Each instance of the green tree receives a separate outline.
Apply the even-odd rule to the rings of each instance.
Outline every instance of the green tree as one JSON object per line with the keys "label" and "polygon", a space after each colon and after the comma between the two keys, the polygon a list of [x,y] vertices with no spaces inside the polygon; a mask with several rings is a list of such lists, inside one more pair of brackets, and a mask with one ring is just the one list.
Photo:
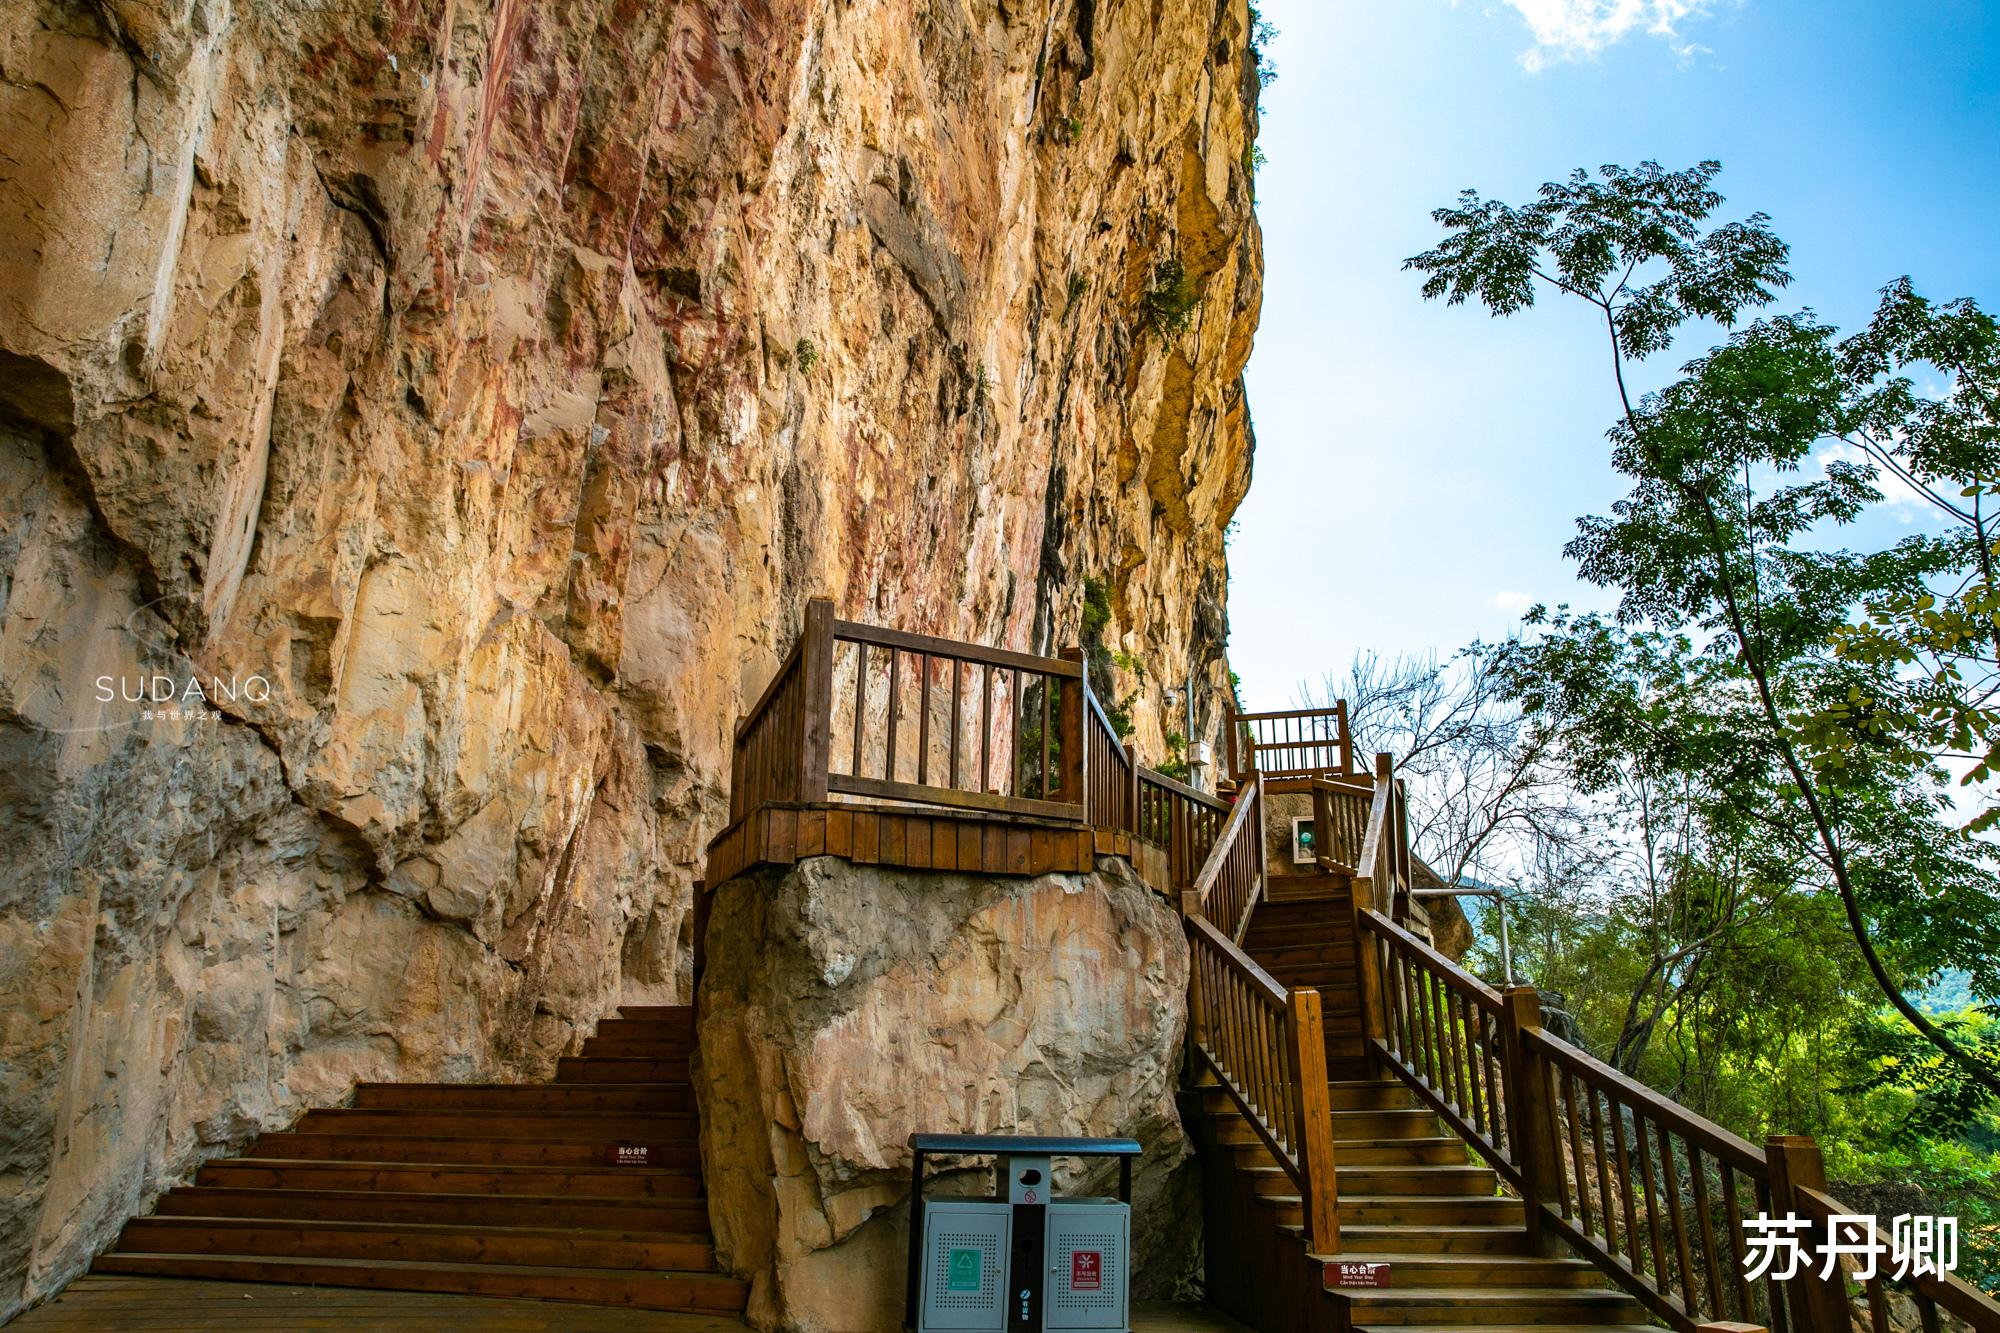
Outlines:
{"label": "green tree", "polygon": [[[1868,335],[1845,344],[1809,311],[1742,324],[1789,284],[1788,251],[1764,214],[1717,224],[1716,162],[1673,173],[1653,163],[1575,173],[1518,207],[1468,192],[1433,216],[1447,231],[1441,244],[1407,262],[1425,275],[1425,297],[1484,304],[1496,317],[1518,312],[1549,290],[1591,309],[1603,327],[1623,414],[1608,432],[1614,464],[1633,484],[1608,516],[1585,517],[1566,550],[1589,582],[1621,591],[1620,622],[1699,634],[1700,671],[1740,705],[1730,712],[1731,788],[1757,792],[1741,812],[1818,861],[1861,959],[1884,997],[1920,1035],[1990,1095],[2000,1094],[2000,1070],[1913,1005],[1890,966],[1918,979],[1962,961],[1982,997],[2000,995],[2000,893],[1995,892],[1991,849],[1950,826],[1938,756],[1915,721],[1939,725],[1936,685],[1900,668],[1896,614],[1981,565],[1982,541],[1919,535],[1875,553],[1830,549],[1826,538],[1880,498],[1880,474],[1897,466],[1921,480],[1909,432],[1930,430],[1938,469],[1967,468],[1984,496],[1981,417],[1942,410],[1905,383],[1914,358],[1926,356],[1922,321],[1897,323],[1910,309],[1893,287]],[[1686,325],[1706,321],[1736,331],[1657,392],[1635,395],[1632,366],[1671,347]],[[1887,609],[1890,623],[1871,652],[1851,622],[1857,608]],[[1807,472],[1829,441],[1861,452]],[[1966,739],[1964,718],[1947,738]]]}

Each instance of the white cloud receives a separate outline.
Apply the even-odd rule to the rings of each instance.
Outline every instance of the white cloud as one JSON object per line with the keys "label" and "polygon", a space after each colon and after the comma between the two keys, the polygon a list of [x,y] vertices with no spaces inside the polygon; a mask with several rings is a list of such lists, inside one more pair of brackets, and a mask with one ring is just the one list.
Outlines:
{"label": "white cloud", "polygon": [[1684,38],[1681,29],[1684,22],[1706,18],[1720,0],[1503,0],[1506,5],[1519,13],[1537,43],[1520,57],[1525,68],[1537,72],[1553,60],[1572,60],[1596,55],[1606,47],[1638,32],[1661,38],[1684,60],[1706,49]]}
{"label": "white cloud", "polygon": [[1495,609],[1512,616],[1520,616],[1536,603],[1536,598],[1529,594],[1506,590],[1494,592],[1487,603]]}

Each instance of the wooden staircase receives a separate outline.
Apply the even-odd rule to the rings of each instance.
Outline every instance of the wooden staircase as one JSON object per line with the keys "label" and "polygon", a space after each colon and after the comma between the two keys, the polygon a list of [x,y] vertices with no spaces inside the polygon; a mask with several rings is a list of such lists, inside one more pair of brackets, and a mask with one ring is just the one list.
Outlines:
{"label": "wooden staircase", "polygon": [[[1328,1089],[1339,1197],[1341,1263],[1389,1264],[1393,1285],[1381,1289],[1326,1287],[1318,1310],[1281,1315],[1299,1327],[1368,1330],[1420,1328],[1442,1333],[1511,1328],[1637,1332],[1651,1327],[1639,1302],[1607,1285],[1593,1264],[1577,1257],[1545,1257],[1531,1249],[1521,1200],[1500,1194],[1498,1178],[1401,1082],[1374,1076],[1363,1051],[1349,880],[1343,875],[1273,878],[1270,895],[1256,906],[1242,943],[1245,952],[1284,988],[1318,988],[1324,1002]],[[1290,1239],[1283,1251],[1304,1252],[1304,1200],[1227,1092],[1212,1086],[1201,1091],[1202,1139],[1228,1154],[1240,1188],[1246,1184],[1265,1233]]]}
{"label": "wooden staircase", "polygon": [[554,1084],[361,1084],[346,1108],[308,1111],[290,1130],[262,1135],[245,1155],[202,1166],[194,1185],[166,1193],[152,1215],[131,1221],[96,1271],[536,1298],[659,1310],[741,1314],[748,1286],[718,1272],[700,1170],[697,1116],[687,1067],[695,1036],[692,1007],[628,1007],[601,1023],[579,1056],[561,1059]]}

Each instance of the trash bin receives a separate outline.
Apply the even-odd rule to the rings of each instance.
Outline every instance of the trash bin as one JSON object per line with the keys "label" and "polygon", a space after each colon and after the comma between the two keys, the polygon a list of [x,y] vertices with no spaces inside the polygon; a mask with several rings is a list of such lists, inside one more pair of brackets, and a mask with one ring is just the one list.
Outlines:
{"label": "trash bin", "polygon": [[[1131,1164],[1141,1150],[1136,1140],[993,1135],[912,1134],[912,1209],[905,1326],[915,1333],[1129,1333]],[[998,1189],[993,1199],[925,1199],[925,1160],[939,1156],[995,1158]],[[1053,1197],[1052,1159],[1060,1157],[1117,1157],[1121,1163],[1118,1199]]]}

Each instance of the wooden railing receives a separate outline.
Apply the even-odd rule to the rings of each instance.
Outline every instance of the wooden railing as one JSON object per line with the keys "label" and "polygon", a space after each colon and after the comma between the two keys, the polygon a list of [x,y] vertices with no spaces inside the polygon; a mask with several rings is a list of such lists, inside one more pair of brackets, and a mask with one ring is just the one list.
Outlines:
{"label": "wooden railing", "polygon": [[1191,886],[1207,859],[1232,809],[1228,803],[1144,767],[1137,773],[1138,836],[1167,849],[1171,881],[1177,890]]}
{"label": "wooden railing", "polygon": [[1231,776],[1240,781],[1253,769],[1269,779],[1343,775],[1355,772],[1352,739],[1347,720],[1347,706],[1343,699],[1330,708],[1234,714],[1226,731],[1227,761]]}
{"label": "wooden railing", "polygon": [[[1373,1054],[1522,1195],[1537,1243],[1557,1238],[1593,1262],[1669,1327],[1687,1333],[1728,1322],[1795,1333],[1848,1329],[1846,1279],[1819,1280],[1822,1261],[1808,1236],[1806,1264],[1792,1281],[1748,1280],[1745,1219],[1760,1214],[1817,1218],[1850,1211],[1826,1198],[1818,1148],[1808,1139],[1773,1137],[1762,1150],[1542,1030],[1538,995],[1528,986],[1497,992],[1469,975],[1382,913],[1364,905],[1359,912],[1366,1034]],[[2000,1330],[2000,1307],[1962,1282],[1933,1280],[1912,1286],[1913,1294],[1983,1330]],[[1891,1333],[1879,1290],[1867,1294],[1875,1333]]]}
{"label": "wooden railing", "polygon": [[[1842,1303],[1848,1310],[1859,1304],[1870,1333],[1895,1333],[1888,1293],[1895,1288],[1907,1293],[1916,1307],[1920,1327],[1927,1333],[1937,1333],[1941,1327],[1940,1312],[1951,1315],[1980,1333],[2000,1331],[2000,1303],[1955,1276],[1926,1274],[1909,1277],[1899,1283],[1882,1276],[1877,1276],[1851,1284],[1860,1288]],[[1794,1195],[1800,1215],[1808,1218],[1820,1233],[1835,1216],[1851,1215],[1851,1211],[1815,1186],[1794,1182]]]}
{"label": "wooden railing", "polygon": [[854,797],[1050,819],[1127,832],[1164,850],[1171,893],[1193,885],[1232,810],[1228,803],[1141,765],[1091,693],[1080,649],[1049,658],[838,620],[825,598],[809,602],[801,636],[753,707],[736,728],[730,797],[732,823],[761,806]]}
{"label": "wooden railing", "polygon": [[1197,914],[1186,918],[1190,945],[1190,1042],[1199,1060],[1210,1070],[1275,1160],[1297,1187],[1303,1204],[1307,1248],[1313,1254],[1337,1254],[1340,1244],[1338,1198],[1321,1002],[1316,990],[1285,990],[1218,928]]}
{"label": "wooden railing", "polygon": [[1236,801],[1185,895],[1188,914],[1203,916],[1240,945],[1265,882],[1267,857],[1260,776],[1253,773],[1237,794]]}
{"label": "wooden railing", "polygon": [[765,803],[825,799],[826,782],[823,752],[808,748],[808,721],[817,720],[820,738],[824,738],[825,696],[823,671],[826,659],[819,650],[829,643],[830,605],[815,602],[808,610],[806,629],[751,711],[737,725],[735,731],[730,796],[732,821]]}
{"label": "wooden railing", "polygon": [[1368,824],[1376,790],[1364,777],[1356,780],[1309,779],[1313,802],[1315,847],[1319,859],[1330,864],[1329,868],[1353,872],[1361,865]]}
{"label": "wooden railing", "polygon": [[1094,695],[1086,689],[1084,693],[1087,713],[1084,726],[1085,792],[1084,800],[1086,821],[1095,827],[1132,830],[1137,828],[1139,796],[1137,783],[1140,766],[1131,747],[1124,743]]}
{"label": "wooden railing", "polygon": [[[1082,818],[1081,743],[1083,668],[1078,661],[1039,657],[843,621],[830,621],[832,698],[844,713],[826,782],[830,791],[865,797],[1058,818]],[[810,659],[815,647],[810,619],[802,643]]]}

